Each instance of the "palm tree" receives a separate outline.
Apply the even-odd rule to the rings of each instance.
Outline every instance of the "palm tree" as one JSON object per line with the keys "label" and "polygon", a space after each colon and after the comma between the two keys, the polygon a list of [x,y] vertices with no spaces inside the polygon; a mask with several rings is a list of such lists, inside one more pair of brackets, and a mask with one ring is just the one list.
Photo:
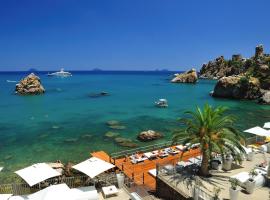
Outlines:
{"label": "palm tree", "polygon": [[242,137],[240,134],[233,126],[235,119],[232,115],[225,115],[226,108],[221,106],[214,108],[207,104],[206,104],[202,111],[198,106],[195,112],[190,111],[186,112],[189,117],[180,119],[184,126],[184,128],[179,131],[175,132],[173,136],[173,142],[177,142],[181,141],[185,144],[190,143],[189,147],[193,144],[200,143],[200,147],[202,155],[202,161],[200,169],[200,174],[203,176],[209,176],[209,162],[214,152],[220,153],[223,159],[226,153],[230,152],[235,160],[240,161],[241,157],[241,153],[245,152],[243,148],[240,143]]}

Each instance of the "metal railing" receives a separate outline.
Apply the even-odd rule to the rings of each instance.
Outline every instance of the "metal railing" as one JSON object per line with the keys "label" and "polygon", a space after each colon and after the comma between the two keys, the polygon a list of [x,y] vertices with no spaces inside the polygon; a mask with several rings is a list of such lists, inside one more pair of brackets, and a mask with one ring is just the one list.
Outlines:
{"label": "metal railing", "polygon": [[[146,146],[135,148],[118,152],[115,152],[110,154],[110,158],[113,159],[121,158],[127,156],[129,156],[137,152],[144,152],[151,151],[168,147],[174,145],[175,145],[181,144],[181,141],[179,141],[175,143],[172,142],[174,141],[166,141],[168,142],[159,143]],[[252,137],[246,138],[245,137],[245,141],[246,145],[255,144],[255,143],[264,141],[264,138],[255,136]]]}
{"label": "metal railing", "polygon": [[163,148],[174,145],[180,144],[182,142],[173,143],[173,141],[166,141],[168,142],[159,143],[146,146],[135,148],[128,150],[112,153],[110,155],[111,158],[114,159],[115,159],[131,155],[137,152],[144,152],[151,151]]}
{"label": "metal railing", "polygon": [[91,179],[87,176],[64,177],[62,177],[49,179],[39,184],[35,185],[31,187],[26,183],[18,183],[4,184],[0,185],[0,194],[3,193],[8,193],[16,195],[24,195],[33,193],[45,188],[51,185],[54,185],[64,183],[68,185],[71,189],[72,188],[95,185],[98,189],[98,187],[102,187],[110,185],[116,185],[117,181],[116,177],[114,173],[110,174],[104,174],[93,179]]}

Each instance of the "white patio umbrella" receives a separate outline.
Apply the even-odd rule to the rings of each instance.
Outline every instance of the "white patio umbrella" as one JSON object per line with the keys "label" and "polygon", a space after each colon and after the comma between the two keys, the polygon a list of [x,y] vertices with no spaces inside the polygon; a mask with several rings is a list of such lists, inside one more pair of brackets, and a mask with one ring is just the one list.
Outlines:
{"label": "white patio umbrella", "polygon": [[[4,167],[0,167],[0,173],[2,171]],[[1,200],[1,199],[0,198],[0,200]]]}
{"label": "white patio umbrella", "polygon": [[99,198],[98,193],[95,187],[96,186],[89,186],[87,187],[73,188],[71,189],[69,194],[70,198],[74,199],[75,200],[80,200],[84,199],[91,200],[98,200]]}
{"label": "white patio umbrella", "polygon": [[265,128],[270,129],[270,122],[266,122],[266,124],[265,122],[263,128]]}
{"label": "white patio umbrella", "polygon": [[93,178],[98,175],[110,169],[116,167],[110,163],[104,161],[98,158],[94,157],[91,158],[86,160],[72,167],[75,169],[82,172],[87,175],[91,178]]}
{"label": "white patio umbrella", "polygon": [[0,200],[8,200],[12,195],[13,194],[0,194]]}
{"label": "white patio umbrella", "polygon": [[59,184],[57,185],[52,185],[44,189],[30,195],[28,195],[28,199],[31,200],[58,200],[63,199],[67,200],[71,199],[69,194],[70,190],[70,188],[65,184]]}
{"label": "white patio umbrella", "polygon": [[12,196],[7,200],[30,200],[26,197],[28,196]]}
{"label": "white patio umbrella", "polygon": [[251,128],[244,131],[245,132],[253,134],[259,136],[265,137],[269,137],[270,135],[270,131],[264,129],[258,126]]}
{"label": "white patio umbrella", "polygon": [[15,172],[17,174],[22,178],[31,186],[32,186],[41,182],[45,180],[56,176],[60,176],[61,174],[57,171],[55,170],[47,164],[45,163],[39,163],[32,165],[23,169],[19,170]]}

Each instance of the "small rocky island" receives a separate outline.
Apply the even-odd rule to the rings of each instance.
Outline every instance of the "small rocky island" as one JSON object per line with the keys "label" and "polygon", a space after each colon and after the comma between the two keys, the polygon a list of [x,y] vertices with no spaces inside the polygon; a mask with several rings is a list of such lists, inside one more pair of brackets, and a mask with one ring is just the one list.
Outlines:
{"label": "small rocky island", "polygon": [[147,130],[149,131],[144,131],[140,133],[137,137],[138,140],[145,142],[155,140],[163,137],[164,136],[160,133],[152,130]]}
{"label": "small rocky island", "polygon": [[229,98],[236,99],[244,99],[255,100],[263,104],[270,104],[270,54],[265,54],[264,52],[263,45],[258,45],[255,50],[255,55],[250,58],[244,58],[239,54],[233,55],[231,59],[227,60],[222,56],[218,57],[218,58],[203,65],[200,71],[200,78],[214,79],[218,79],[212,94],[213,97]]}
{"label": "small rocky island", "polygon": [[192,69],[188,71],[183,73],[177,74],[175,74],[175,77],[170,81],[173,83],[196,83],[198,79],[196,70],[194,69]]}
{"label": "small rocky island", "polygon": [[16,85],[15,92],[16,94],[25,95],[37,95],[45,93],[45,89],[44,88],[41,84],[40,78],[33,73],[31,73],[23,79],[17,84]]}

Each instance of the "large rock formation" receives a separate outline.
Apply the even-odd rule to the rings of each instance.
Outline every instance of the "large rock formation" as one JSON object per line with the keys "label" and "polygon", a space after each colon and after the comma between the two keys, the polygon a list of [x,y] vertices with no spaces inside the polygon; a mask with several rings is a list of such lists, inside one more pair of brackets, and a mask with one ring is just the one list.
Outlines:
{"label": "large rock formation", "polygon": [[258,99],[261,95],[260,88],[260,84],[258,79],[253,77],[249,78],[244,76],[230,76],[228,77],[224,77],[218,80],[218,81],[214,89],[214,91],[212,95],[214,97],[231,98],[236,99],[250,99],[250,100],[254,99]]}
{"label": "large rock formation", "polygon": [[24,95],[34,95],[43,94],[45,91],[44,87],[41,84],[40,78],[33,73],[32,73],[23,79],[17,84],[16,85],[15,93],[17,94]]}
{"label": "large rock formation", "polygon": [[244,99],[257,100],[261,103],[268,104],[270,98],[268,93],[265,91],[270,91],[270,55],[264,53],[263,47],[262,45],[258,45],[255,50],[254,56],[248,59],[243,59],[241,55],[237,54],[233,55],[231,60],[225,60],[223,56],[219,57],[215,61],[211,61],[207,64],[204,64],[200,72],[200,78],[214,78],[219,79],[213,91],[212,96],[225,98]]}
{"label": "large rock formation", "polygon": [[221,56],[217,58],[213,61],[209,61],[207,64],[203,64],[203,65],[200,71],[200,78],[214,79],[218,79],[223,77],[225,76],[238,75],[244,71],[244,68],[241,67],[243,66],[245,61],[240,54],[235,54],[237,55],[233,55],[231,60],[225,60],[223,56]]}
{"label": "large rock formation", "polygon": [[171,80],[171,82],[176,83],[196,83],[198,79],[196,70],[194,69],[192,69],[184,73],[179,74],[175,74],[177,75]]}
{"label": "large rock formation", "polygon": [[140,133],[137,137],[140,141],[145,141],[143,142],[155,140],[160,138],[164,136],[160,133],[156,132],[152,130],[147,130],[149,131],[144,131]]}

